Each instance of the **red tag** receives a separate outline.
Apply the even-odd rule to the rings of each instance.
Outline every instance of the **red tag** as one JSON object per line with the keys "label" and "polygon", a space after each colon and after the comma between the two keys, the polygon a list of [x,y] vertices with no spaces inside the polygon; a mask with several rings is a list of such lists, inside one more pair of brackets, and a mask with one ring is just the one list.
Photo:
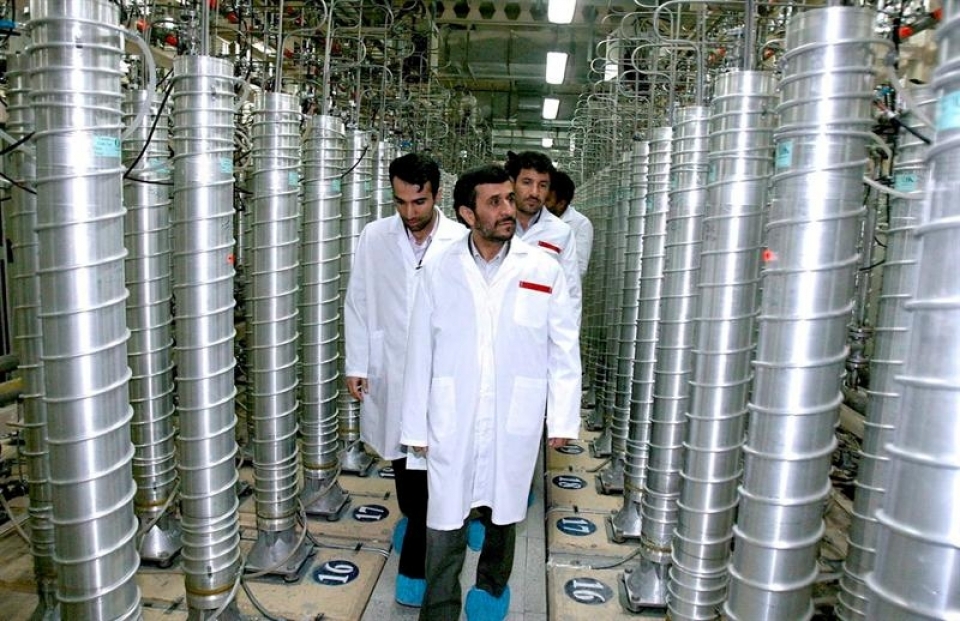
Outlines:
{"label": "red tag", "polygon": [[519,287],[522,288],[545,293],[549,294],[552,293],[552,287],[542,284],[525,281],[519,281]]}
{"label": "red tag", "polygon": [[562,252],[561,248],[545,241],[540,240],[538,243],[539,246],[560,254]]}

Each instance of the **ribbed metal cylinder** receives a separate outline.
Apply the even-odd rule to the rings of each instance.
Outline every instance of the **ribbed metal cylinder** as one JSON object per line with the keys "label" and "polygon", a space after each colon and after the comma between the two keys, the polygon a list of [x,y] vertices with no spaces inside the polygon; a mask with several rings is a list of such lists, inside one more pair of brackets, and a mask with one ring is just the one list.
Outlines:
{"label": "ribbed metal cylinder", "polygon": [[[36,231],[37,207],[35,196],[21,187],[11,186],[9,207],[3,211],[5,216],[4,229],[10,241],[11,256],[9,282],[13,346],[19,360],[18,366],[23,383],[21,398],[24,445],[21,450],[27,465],[26,475],[29,497],[30,544],[34,560],[34,573],[37,584],[38,606],[34,618],[57,618],[56,586],[57,568],[54,562],[54,528],[52,520],[52,496],[47,438],[47,416],[44,401],[44,380],[40,310],[39,251]],[[34,114],[29,99],[29,63],[26,54],[8,54],[8,117],[7,130],[14,139],[21,139],[34,131]],[[26,187],[35,186],[36,164],[35,149],[31,144],[9,153],[7,174]]]}
{"label": "ribbed metal cylinder", "polygon": [[933,87],[938,103],[935,137],[927,152],[928,189],[924,217],[915,230],[920,246],[915,297],[905,305],[912,315],[907,353],[902,366],[900,413],[887,450],[888,487],[876,516],[880,524],[875,565],[866,580],[872,595],[865,617],[882,621],[922,621],[960,618],[960,506],[957,502],[957,491],[960,487],[960,454],[957,442],[960,432],[960,285],[953,268],[960,259],[958,240],[960,221],[960,118],[956,104],[960,97],[960,2],[952,0],[944,4],[944,21],[937,32],[940,63],[934,75]]}
{"label": "ribbed metal cylinder", "polygon": [[397,156],[397,149],[391,141],[381,138],[377,144],[377,156],[373,182],[375,197],[375,211],[372,218],[377,219],[390,216],[395,212],[392,186],[389,175],[389,165]]}
{"label": "ribbed metal cylinder", "polygon": [[618,223],[617,228],[626,230],[622,255],[622,296],[620,317],[618,323],[617,361],[614,407],[612,422],[612,445],[614,456],[621,461],[625,459],[626,443],[629,432],[630,401],[634,366],[634,355],[637,333],[637,320],[639,313],[640,277],[646,201],[649,148],[648,141],[635,142],[622,183],[628,188],[626,199],[626,220]]}
{"label": "ribbed metal cylinder", "polygon": [[[135,447],[133,474],[138,486],[134,504],[142,532],[139,548],[142,559],[166,562],[180,549],[180,532],[173,499],[177,482],[177,464],[176,460],[172,315],[171,222],[171,172],[168,160],[168,116],[155,105],[122,143],[124,164],[132,170],[124,182],[125,236],[128,253],[125,265],[127,290],[127,323],[130,333],[128,360],[131,371],[130,400],[133,410],[131,437]],[[123,105],[125,123],[130,124],[151,98],[147,91],[135,90],[127,93]]]}
{"label": "ribbed metal cylinder", "polygon": [[858,262],[857,243],[863,212],[863,178],[871,136],[874,75],[872,64],[885,45],[874,37],[875,11],[858,7],[835,6],[798,13],[787,24],[776,147],[773,197],[766,229],[759,332],[745,458],[726,613],[732,620],[749,621],[809,619],[813,613],[811,591],[818,572],[816,558],[824,527],[821,510],[831,487],[828,476],[841,397],[840,386],[846,355],[846,325],[853,307],[854,277]]}
{"label": "ribbed metal cylinder", "polygon": [[57,597],[64,619],[132,619],[140,617],[140,593],[134,577],[139,563],[135,545],[137,526],[133,505],[135,492],[131,464],[134,452],[129,425],[132,413],[129,403],[125,305],[122,185],[120,61],[124,46],[117,5],[105,0],[66,3],[35,0],[30,6],[32,42],[28,47],[31,70],[30,96],[35,117],[38,262],[45,396],[56,563],[58,567]]}
{"label": "ribbed metal cylinder", "polygon": [[298,282],[300,258],[300,215],[299,210],[300,124],[299,101],[295,96],[267,92],[260,97],[252,124],[252,147],[251,252],[248,274],[249,281],[247,353],[251,412],[254,422],[254,472],[258,530],[279,531],[292,529],[296,523],[299,464],[297,410],[299,332],[298,327]]}
{"label": "ribbed metal cylinder", "polygon": [[712,102],[709,129],[707,191],[704,215],[696,316],[697,328],[686,435],[678,520],[673,541],[668,600],[671,618],[680,621],[709,621],[719,618],[719,608],[726,596],[727,570],[737,504],[737,490],[753,354],[760,268],[760,249],[767,184],[773,168],[772,148],[773,144],[775,79],[769,74],[754,72],[730,72],[718,77]]}
{"label": "ribbed metal cylinder", "polygon": [[335,486],[340,467],[337,404],[340,388],[339,361],[340,315],[340,207],[342,194],[341,183],[345,159],[345,136],[342,122],[333,116],[315,116],[308,121],[303,146],[303,220],[301,236],[301,294],[300,298],[301,344],[301,448],[305,483],[303,504],[309,508],[315,492],[308,489],[310,482],[327,481],[330,486]]}
{"label": "ribbed metal cylinder", "polygon": [[174,207],[173,217],[174,277],[178,407],[180,427],[179,452],[181,491],[182,560],[188,605],[194,614],[205,614],[230,603],[229,599],[240,567],[235,428],[234,279],[233,138],[235,101],[232,63],[207,56],[184,56],[174,60],[173,95]]}
{"label": "ribbed metal cylinder", "polygon": [[[376,152],[371,145],[371,134],[366,131],[355,129],[349,131],[346,136],[345,169],[342,181],[343,194],[341,203],[340,270],[340,333],[343,333],[342,319],[343,313],[342,309],[357,244],[363,227],[371,220],[372,180]],[[347,471],[365,472],[371,462],[365,454],[360,437],[360,403],[345,390],[340,392],[338,401],[339,433],[344,446],[340,467]],[[342,341],[340,346],[341,366],[345,360]]]}
{"label": "ribbed metal cylinder", "polygon": [[689,382],[692,373],[701,243],[701,228],[706,196],[708,107],[695,106],[678,109],[675,121],[671,170],[670,208],[667,216],[659,326],[654,371],[653,404],[650,417],[651,426],[647,472],[641,508],[644,557],[659,564],[669,560],[673,533],[677,518],[686,412],[689,398]]}
{"label": "ribbed metal cylinder", "polygon": [[650,416],[653,399],[654,367],[660,315],[661,288],[665,254],[666,226],[669,203],[673,129],[669,127],[659,127],[650,132],[644,231],[642,238],[642,255],[639,285],[638,316],[631,392],[630,413],[626,451],[623,507],[613,518],[614,530],[626,538],[639,539],[642,530],[640,517],[641,499],[645,483],[650,435]]}
{"label": "ribbed metal cylinder", "polygon": [[[891,197],[882,289],[879,295],[874,351],[870,364],[870,385],[851,524],[848,534],[848,550],[836,613],[844,621],[865,620],[870,594],[865,582],[867,573],[874,567],[879,526],[876,515],[888,485],[888,459],[886,447],[892,439],[900,417],[902,385],[894,378],[902,373],[912,316],[904,306],[916,291],[919,240],[914,234],[922,215],[922,193],[926,188],[925,142],[905,129],[901,129],[893,172],[896,191],[918,193],[915,199]],[[924,88],[915,90],[913,97],[927,118],[933,116],[935,99],[931,90]],[[929,131],[914,115],[907,115],[903,122],[921,135]]]}
{"label": "ribbed metal cylinder", "polygon": [[604,255],[604,283],[602,289],[602,304],[599,309],[598,320],[604,327],[600,355],[602,370],[597,392],[597,406],[601,411],[604,423],[603,433],[593,444],[593,453],[597,456],[612,456],[610,466],[601,473],[601,480],[613,484],[612,492],[622,492],[624,446],[621,438],[619,453],[614,452],[613,437],[620,343],[620,323],[622,312],[625,261],[627,212],[629,208],[628,190],[629,161],[633,153],[626,153],[619,163],[601,173],[601,186],[607,194],[607,233],[605,237],[606,251]]}

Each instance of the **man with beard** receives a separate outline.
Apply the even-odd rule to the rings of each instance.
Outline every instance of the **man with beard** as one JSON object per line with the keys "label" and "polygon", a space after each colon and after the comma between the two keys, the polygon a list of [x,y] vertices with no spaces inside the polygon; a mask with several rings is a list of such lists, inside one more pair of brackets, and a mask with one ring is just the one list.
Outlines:
{"label": "man with beard", "polygon": [[361,440],[382,457],[392,461],[398,502],[403,516],[394,535],[394,546],[401,553],[395,595],[398,604],[420,606],[425,588],[424,562],[426,527],[427,486],[423,461],[409,456],[400,441],[400,413],[407,330],[411,314],[416,312],[413,300],[417,272],[451,243],[462,238],[467,232],[463,227],[442,215],[435,205],[440,188],[440,172],[438,164],[428,156],[412,152],[396,159],[388,166],[397,214],[368,224],[362,231],[358,242],[345,301],[346,385],[351,395],[361,401]]}
{"label": "man with beard", "polygon": [[594,230],[591,221],[571,205],[575,191],[575,184],[569,175],[562,171],[554,171],[551,177],[550,188],[544,206],[554,215],[570,226],[573,231],[576,242],[576,251],[581,279],[585,274],[589,264],[593,243]]}
{"label": "man with beard", "polygon": [[427,522],[426,591],[420,621],[454,621],[459,618],[461,601],[459,580],[467,541],[467,519],[472,509],[479,510],[486,533],[478,564],[476,582],[466,597],[465,610],[468,621],[500,621],[506,617],[510,598],[508,583],[514,558],[515,526],[526,517],[527,498],[545,423],[550,447],[560,447],[579,436],[580,368],[577,319],[564,274],[557,261],[515,236],[516,216],[512,181],[503,167],[489,166],[466,172],[455,185],[454,202],[459,216],[472,231],[438,256],[421,274],[408,339],[401,441],[426,455],[429,491]]}
{"label": "man with beard", "polygon": [[517,236],[530,244],[541,248],[559,261],[567,281],[571,300],[575,307],[579,318],[581,306],[581,282],[577,256],[576,241],[571,227],[552,214],[543,206],[550,190],[551,177],[555,170],[553,163],[545,154],[533,151],[525,151],[518,154],[509,151],[505,167],[513,181],[516,197],[517,223]]}

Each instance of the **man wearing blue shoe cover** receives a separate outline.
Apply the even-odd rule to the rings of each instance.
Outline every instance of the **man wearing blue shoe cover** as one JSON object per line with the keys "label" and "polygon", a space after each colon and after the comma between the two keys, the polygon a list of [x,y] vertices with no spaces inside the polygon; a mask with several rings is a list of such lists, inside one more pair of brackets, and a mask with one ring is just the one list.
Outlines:
{"label": "man wearing blue shoe cover", "polygon": [[425,464],[400,444],[400,416],[407,329],[411,314],[417,312],[412,300],[419,271],[448,245],[463,238],[467,232],[461,225],[443,216],[435,205],[440,188],[439,164],[425,154],[411,153],[393,160],[388,168],[397,214],[373,222],[365,227],[359,239],[345,301],[346,383],[350,394],[361,402],[361,437],[365,444],[384,458],[392,461],[398,503],[403,516],[394,535],[394,545],[400,555],[395,597],[403,605],[420,606],[425,588],[424,570],[427,494]]}
{"label": "man wearing blue shoe cover", "polygon": [[427,520],[426,590],[420,621],[458,621],[462,602],[459,578],[465,555],[468,516],[473,508],[479,510],[486,534],[479,560],[475,585],[467,595],[465,609],[468,621],[503,621],[509,608],[509,580],[512,569],[517,523],[523,519],[545,422],[550,447],[559,447],[578,437],[580,389],[578,306],[572,302],[563,269],[554,258],[516,237],[516,211],[512,179],[501,166],[488,166],[463,173],[453,192],[458,215],[471,229],[469,236],[451,245],[424,270],[417,284],[416,312],[410,320],[400,441],[426,456],[429,493]]}

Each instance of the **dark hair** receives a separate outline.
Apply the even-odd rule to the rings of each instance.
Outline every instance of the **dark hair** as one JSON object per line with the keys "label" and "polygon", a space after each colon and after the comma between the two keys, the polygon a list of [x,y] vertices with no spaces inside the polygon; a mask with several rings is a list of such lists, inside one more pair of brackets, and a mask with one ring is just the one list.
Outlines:
{"label": "dark hair", "polygon": [[398,178],[407,183],[418,186],[422,189],[429,181],[431,185],[431,192],[435,198],[440,188],[440,169],[438,163],[431,157],[425,154],[416,152],[404,155],[393,160],[389,166],[389,177],[392,184],[393,178]]}
{"label": "dark hair", "polygon": [[575,190],[575,185],[571,177],[566,173],[562,171],[554,171],[551,175],[550,190],[554,193],[555,197],[558,201],[564,201],[566,205],[570,205],[573,199]]}
{"label": "dark hair", "polygon": [[498,184],[511,181],[510,177],[505,169],[498,165],[487,165],[466,171],[458,179],[455,185],[453,193],[454,207],[457,218],[461,223],[465,224],[459,214],[459,207],[464,206],[476,210],[477,186],[487,184]]}
{"label": "dark hair", "polygon": [[518,154],[508,150],[505,167],[510,177],[515,180],[522,169],[532,169],[539,173],[553,173],[556,169],[548,156],[540,152],[532,151],[525,151]]}

